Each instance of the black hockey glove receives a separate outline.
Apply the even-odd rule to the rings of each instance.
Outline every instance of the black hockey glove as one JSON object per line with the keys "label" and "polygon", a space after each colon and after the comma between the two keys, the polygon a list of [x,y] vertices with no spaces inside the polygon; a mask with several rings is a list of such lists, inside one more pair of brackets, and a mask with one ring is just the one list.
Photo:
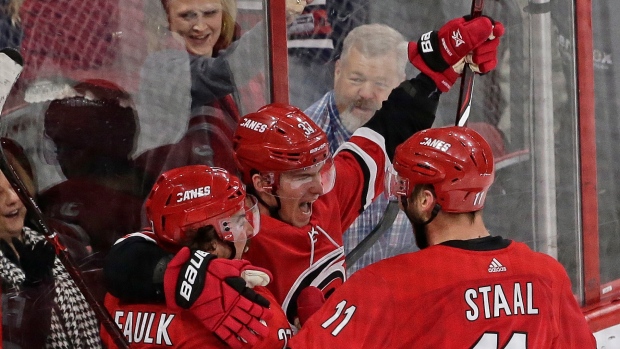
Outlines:
{"label": "black hockey glove", "polygon": [[43,282],[48,282],[53,280],[53,276],[52,271],[55,259],[55,252],[54,247],[45,240],[42,240],[33,245],[26,245],[17,238],[13,237],[11,241],[15,249],[19,255],[19,259],[15,254],[6,241],[0,239],[0,244],[3,252],[12,262],[20,266],[25,275],[24,286],[33,286]]}

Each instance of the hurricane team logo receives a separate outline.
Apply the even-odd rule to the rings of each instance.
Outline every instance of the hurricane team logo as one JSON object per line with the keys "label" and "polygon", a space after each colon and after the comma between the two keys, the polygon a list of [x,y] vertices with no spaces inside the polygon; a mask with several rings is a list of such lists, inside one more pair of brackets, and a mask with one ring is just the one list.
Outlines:
{"label": "hurricane team logo", "polygon": [[346,278],[344,262],[344,249],[340,247],[317,261],[303,273],[299,277],[295,282],[288,293],[282,305],[284,311],[290,324],[294,324],[295,319],[297,316],[297,300],[300,292],[305,288],[309,286],[314,286],[320,288],[327,299],[334,291],[338,287],[344,282]]}

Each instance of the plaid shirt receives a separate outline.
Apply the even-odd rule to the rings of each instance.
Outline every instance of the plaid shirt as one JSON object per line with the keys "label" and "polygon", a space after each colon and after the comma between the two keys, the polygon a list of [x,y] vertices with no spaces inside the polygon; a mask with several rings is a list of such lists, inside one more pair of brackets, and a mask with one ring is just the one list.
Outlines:
{"label": "plaid shirt", "polygon": [[[402,253],[417,250],[413,237],[413,229],[404,213],[400,210],[391,228],[353,265],[347,266],[349,275],[362,268],[377,261]],[[353,135],[342,124],[335,102],[333,89],[305,110],[305,113],[327,133],[330,149],[334,155],[339,146]],[[343,238],[346,255],[365,238],[379,222],[383,215],[388,202],[384,195],[380,195],[352,224],[345,232]]]}

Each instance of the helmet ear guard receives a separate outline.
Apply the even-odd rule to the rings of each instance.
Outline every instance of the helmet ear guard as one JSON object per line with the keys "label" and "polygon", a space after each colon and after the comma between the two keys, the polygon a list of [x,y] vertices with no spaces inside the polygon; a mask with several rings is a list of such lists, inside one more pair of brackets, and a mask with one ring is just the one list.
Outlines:
{"label": "helmet ear guard", "polygon": [[450,126],[450,127],[428,129],[417,133],[396,148],[393,165],[386,171],[386,195],[397,196],[409,196],[417,184],[433,184],[438,203],[444,211],[457,213],[477,211],[483,208],[487,191],[494,179],[494,166],[491,148],[484,138],[474,131],[465,127]]}

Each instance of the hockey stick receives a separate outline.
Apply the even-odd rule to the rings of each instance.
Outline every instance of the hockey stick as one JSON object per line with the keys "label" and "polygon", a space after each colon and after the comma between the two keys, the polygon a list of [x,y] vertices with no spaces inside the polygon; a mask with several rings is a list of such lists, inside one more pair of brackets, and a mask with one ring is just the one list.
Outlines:
{"label": "hockey stick", "polygon": [[394,200],[390,200],[380,221],[366,237],[354,248],[346,255],[345,260],[346,267],[347,269],[355,263],[360,257],[364,255],[371,246],[375,244],[378,239],[388,230],[394,221],[399,211],[398,201]]}
{"label": "hockey stick", "polygon": [[[468,120],[470,113],[475,73],[470,69],[469,64],[465,64],[463,71],[463,75],[461,79],[460,93],[459,95],[458,108],[455,123],[456,126],[465,126]],[[474,18],[481,16],[483,10],[484,2],[483,0],[472,0],[471,17]]]}
{"label": "hockey stick", "polygon": [[[79,289],[101,323],[112,337],[119,348],[129,349],[128,343],[109,313],[96,299],[81,276],[81,273],[67,250],[59,240],[57,233],[51,230],[45,222],[44,217],[38,206],[30,195],[22,181],[17,174],[15,170],[9,163],[2,147],[0,145],[0,169],[7,179],[25,206],[37,231],[45,236],[47,241],[53,245],[57,256]],[[0,49],[0,114],[3,109],[4,104],[13,86],[17,80],[23,68],[23,59],[18,51],[10,48]]]}

